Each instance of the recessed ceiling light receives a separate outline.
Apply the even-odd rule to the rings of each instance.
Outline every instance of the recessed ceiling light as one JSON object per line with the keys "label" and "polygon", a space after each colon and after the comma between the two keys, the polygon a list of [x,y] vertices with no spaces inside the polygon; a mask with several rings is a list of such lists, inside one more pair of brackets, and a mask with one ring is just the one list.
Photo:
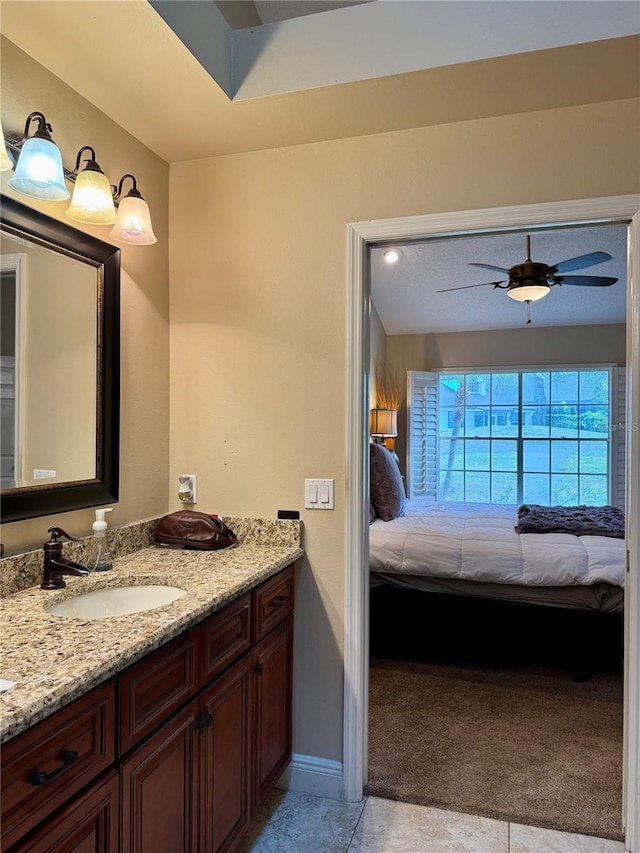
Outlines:
{"label": "recessed ceiling light", "polygon": [[390,249],[385,251],[383,255],[384,258],[387,263],[392,264],[398,262],[402,256],[402,252],[398,249]]}

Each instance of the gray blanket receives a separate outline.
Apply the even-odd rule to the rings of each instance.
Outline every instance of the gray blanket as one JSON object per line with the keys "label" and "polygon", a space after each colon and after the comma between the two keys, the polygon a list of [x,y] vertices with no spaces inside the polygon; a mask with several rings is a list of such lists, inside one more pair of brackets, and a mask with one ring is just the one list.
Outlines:
{"label": "gray blanket", "polygon": [[515,531],[519,533],[565,533],[577,536],[590,535],[624,539],[625,517],[623,511],[613,506],[548,506],[529,504],[518,507]]}

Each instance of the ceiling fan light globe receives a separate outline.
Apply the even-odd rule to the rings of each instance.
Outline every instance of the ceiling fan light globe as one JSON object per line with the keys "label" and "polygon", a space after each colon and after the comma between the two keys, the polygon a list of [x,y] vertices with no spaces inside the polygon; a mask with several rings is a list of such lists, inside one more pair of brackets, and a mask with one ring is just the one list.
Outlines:
{"label": "ceiling fan light globe", "polygon": [[541,284],[535,284],[533,285],[522,285],[508,288],[507,295],[514,300],[521,302],[532,302],[537,301],[543,298],[548,294],[550,290],[549,286]]}

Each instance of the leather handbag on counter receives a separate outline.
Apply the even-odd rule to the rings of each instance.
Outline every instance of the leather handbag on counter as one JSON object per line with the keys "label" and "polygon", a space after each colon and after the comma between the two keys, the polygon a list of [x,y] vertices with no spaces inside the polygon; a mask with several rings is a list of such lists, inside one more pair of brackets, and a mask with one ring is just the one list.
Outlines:
{"label": "leather handbag on counter", "polygon": [[189,549],[214,550],[226,548],[237,544],[237,538],[234,532],[219,519],[205,513],[188,510],[182,510],[167,515],[159,520],[153,539],[158,543],[179,546]]}

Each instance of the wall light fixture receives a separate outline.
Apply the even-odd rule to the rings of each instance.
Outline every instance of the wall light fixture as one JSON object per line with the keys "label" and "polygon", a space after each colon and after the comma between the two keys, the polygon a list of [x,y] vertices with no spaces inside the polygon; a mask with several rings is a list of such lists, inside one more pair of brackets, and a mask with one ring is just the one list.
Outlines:
{"label": "wall light fixture", "polygon": [[[149,245],[157,242],[157,238],[153,232],[149,209],[147,204],[138,190],[135,177],[129,173],[121,178],[114,196],[119,202],[117,221],[109,236],[118,242],[142,245]],[[125,196],[121,199],[123,183],[128,177],[133,181],[133,186]]]}
{"label": "wall light fixture", "polygon": [[[150,245],[158,242],[152,227],[149,207],[138,190],[136,178],[129,173],[122,177],[117,187],[112,185],[96,161],[95,150],[90,146],[84,146],[78,151],[74,171],[64,170],[61,153],[51,138],[52,128],[41,112],[32,112],[27,118],[23,136],[3,132],[0,147],[0,171],[13,169],[13,164],[7,150],[17,158],[15,173],[8,181],[8,186],[20,194],[49,201],[62,201],[71,197],[64,180],[75,184],[71,203],[66,213],[69,218],[80,222],[101,225],[114,225],[109,235],[118,242],[136,245]],[[121,198],[123,182],[128,178],[132,180],[133,186],[125,196]],[[36,132],[29,136],[31,121],[38,121]],[[84,154],[86,159],[81,169]]]}
{"label": "wall light fixture", "polygon": [[[117,219],[112,192],[112,188],[106,176],[96,161],[95,152],[90,146],[85,146],[78,151],[75,168],[72,174],[75,176],[75,185],[70,207],[65,211],[68,217],[77,221],[98,224],[113,224]],[[83,170],[79,171],[83,152],[90,152]]]}
{"label": "wall light fixture", "polygon": [[[17,192],[26,196],[52,201],[68,200],[70,194],[65,185],[61,153],[51,138],[52,127],[41,112],[31,112],[26,121],[21,148],[13,177],[9,179],[8,185]],[[31,121],[38,121],[38,126],[33,135],[29,136]]]}

